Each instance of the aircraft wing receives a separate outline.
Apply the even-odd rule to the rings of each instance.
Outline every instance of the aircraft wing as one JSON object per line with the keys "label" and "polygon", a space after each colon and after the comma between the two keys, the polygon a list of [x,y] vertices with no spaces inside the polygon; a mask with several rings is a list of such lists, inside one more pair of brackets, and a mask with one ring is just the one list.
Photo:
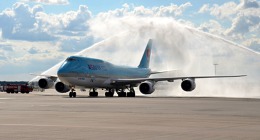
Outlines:
{"label": "aircraft wing", "polygon": [[37,76],[41,77],[45,77],[53,80],[54,81],[56,81],[58,77],[57,75],[53,75],[39,74],[35,74],[32,73],[29,75],[33,75],[39,77]]}
{"label": "aircraft wing", "polygon": [[115,79],[111,81],[111,84],[118,85],[116,84],[120,85],[135,84],[136,84],[146,81],[151,81],[155,82],[164,81],[173,82],[175,80],[181,80],[189,78],[191,79],[195,79],[212,78],[222,78],[239,77],[243,77],[247,75],[228,75],[226,76],[198,76],[182,77],[177,77],[161,78],[143,78],[127,79]]}
{"label": "aircraft wing", "polygon": [[52,78],[58,78],[58,76],[56,75],[50,75],[40,74],[36,74],[30,73],[30,75],[39,76],[47,77]]}
{"label": "aircraft wing", "polygon": [[157,74],[166,73],[178,71],[177,68],[176,70],[164,71],[151,71],[150,75],[151,74]]}

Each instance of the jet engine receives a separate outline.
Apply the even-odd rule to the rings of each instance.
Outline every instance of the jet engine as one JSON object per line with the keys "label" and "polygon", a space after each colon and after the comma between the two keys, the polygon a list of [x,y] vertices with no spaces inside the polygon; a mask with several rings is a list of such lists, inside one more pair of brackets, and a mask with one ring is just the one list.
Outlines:
{"label": "jet engine", "polygon": [[149,81],[144,81],[146,82],[142,82],[139,87],[140,92],[144,94],[150,94],[154,92],[155,91],[154,87],[154,83],[153,83]]}
{"label": "jet engine", "polygon": [[54,81],[52,79],[45,77],[47,78],[43,78],[39,79],[38,83],[39,87],[43,89],[47,89],[53,87],[54,85]]}
{"label": "jet engine", "polygon": [[196,86],[196,84],[194,80],[195,79],[191,79],[187,78],[189,79],[184,79],[181,84],[181,88],[185,91],[188,91],[186,92],[194,90]]}
{"label": "jet engine", "polygon": [[56,91],[62,93],[66,93],[66,92],[70,91],[70,90],[69,86],[68,86],[61,82],[57,82],[55,85],[55,87]]}

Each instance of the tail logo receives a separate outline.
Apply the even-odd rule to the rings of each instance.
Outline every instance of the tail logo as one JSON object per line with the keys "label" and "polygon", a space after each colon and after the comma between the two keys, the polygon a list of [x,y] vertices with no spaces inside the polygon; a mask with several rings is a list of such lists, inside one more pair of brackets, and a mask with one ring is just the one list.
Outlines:
{"label": "tail logo", "polygon": [[149,68],[150,57],[151,53],[152,41],[151,38],[148,42],[148,43],[144,52],[142,58],[138,67],[139,68]]}
{"label": "tail logo", "polygon": [[151,51],[149,47],[147,50],[146,56],[148,57],[146,58],[150,58],[150,55]]}

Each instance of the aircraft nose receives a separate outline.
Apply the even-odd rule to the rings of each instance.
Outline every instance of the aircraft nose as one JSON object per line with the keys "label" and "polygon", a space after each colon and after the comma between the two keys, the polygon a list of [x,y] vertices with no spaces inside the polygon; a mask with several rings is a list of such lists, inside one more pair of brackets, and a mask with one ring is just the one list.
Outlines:
{"label": "aircraft nose", "polygon": [[68,72],[64,66],[62,66],[58,69],[57,73],[58,77],[64,77]]}
{"label": "aircraft nose", "polygon": [[70,83],[70,74],[68,69],[66,65],[63,65],[58,69],[57,74],[60,80],[61,81],[66,84],[69,85]]}

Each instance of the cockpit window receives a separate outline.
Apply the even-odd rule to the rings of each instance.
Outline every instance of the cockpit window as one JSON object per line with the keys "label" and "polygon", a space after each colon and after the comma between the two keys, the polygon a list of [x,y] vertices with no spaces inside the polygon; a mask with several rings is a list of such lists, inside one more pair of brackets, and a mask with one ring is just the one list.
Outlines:
{"label": "cockpit window", "polygon": [[75,61],[77,60],[74,58],[67,58],[67,60],[68,62]]}

